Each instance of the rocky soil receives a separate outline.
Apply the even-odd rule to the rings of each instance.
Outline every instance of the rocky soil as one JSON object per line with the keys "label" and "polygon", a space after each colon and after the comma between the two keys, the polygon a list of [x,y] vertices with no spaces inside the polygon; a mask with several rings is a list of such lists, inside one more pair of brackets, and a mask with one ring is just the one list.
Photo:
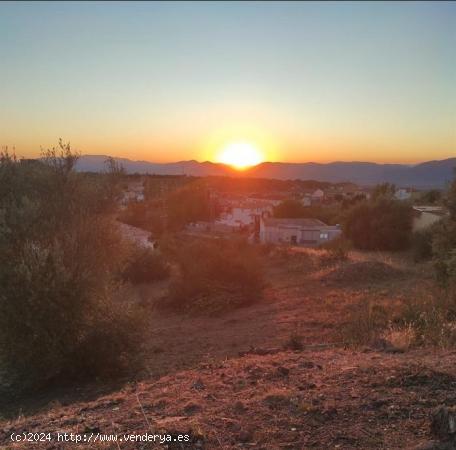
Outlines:
{"label": "rocky soil", "polygon": [[[144,449],[148,448],[227,449],[376,449],[453,448],[451,413],[439,413],[443,424],[432,424],[435,413],[443,406],[450,408],[456,404],[456,351],[418,348],[403,352],[369,346],[348,348],[341,332],[354,305],[375,297],[393,303],[408,295],[415,295],[429,281],[422,274],[409,271],[399,276],[380,276],[380,282],[360,275],[354,283],[323,284],[318,263],[307,255],[272,259],[268,272],[269,283],[264,302],[217,317],[185,316],[177,314],[164,315],[151,304],[148,335],[143,348],[145,372],[111,387],[95,382],[88,386],[64,387],[33,395],[6,407],[0,425],[0,447],[49,449],[82,448]],[[31,443],[11,443],[10,433],[58,431],[109,434],[138,433],[188,433],[192,442],[185,444],[174,442],[166,445],[124,442],[69,444],[53,442]],[[332,266],[334,271],[354,270]]]}

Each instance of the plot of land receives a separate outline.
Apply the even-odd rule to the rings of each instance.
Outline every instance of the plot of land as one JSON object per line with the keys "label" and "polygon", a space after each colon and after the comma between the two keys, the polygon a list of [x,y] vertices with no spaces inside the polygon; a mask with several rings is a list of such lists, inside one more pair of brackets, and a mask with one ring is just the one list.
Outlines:
{"label": "plot of land", "polygon": [[[10,432],[52,432],[56,431],[118,433],[170,432],[189,433],[192,438],[191,446],[170,448],[253,448],[257,449],[354,448],[411,448],[429,439],[429,416],[435,405],[454,403],[453,392],[456,385],[456,352],[416,349],[404,353],[380,351],[373,346],[357,348],[347,347],[342,330],[354,306],[373,299],[392,303],[421,291],[430,281],[420,268],[408,269],[406,261],[386,258],[382,255],[353,255],[350,261],[328,266],[322,264],[317,251],[273,255],[268,258],[266,298],[255,305],[215,317],[197,317],[165,313],[154,307],[154,299],[150,298],[148,335],[143,351],[146,369],[134,381],[128,380],[118,386],[91,385],[82,387],[79,391],[63,389],[35,397],[6,412],[13,416],[1,422],[0,443],[5,448],[29,448],[30,444],[10,444]],[[153,448],[152,444],[121,443],[120,448]],[[35,444],[33,448],[63,448],[62,444]],[[110,444],[90,444],[91,447],[118,448]],[[337,271],[337,278],[327,280]],[[76,448],[74,443],[66,448]]]}

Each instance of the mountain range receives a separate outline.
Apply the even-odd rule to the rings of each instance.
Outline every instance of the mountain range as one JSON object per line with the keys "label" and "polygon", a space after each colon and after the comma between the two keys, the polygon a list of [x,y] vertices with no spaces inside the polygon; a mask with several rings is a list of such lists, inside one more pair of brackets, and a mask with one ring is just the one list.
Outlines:
{"label": "mountain range", "polygon": [[[199,162],[194,160],[169,163],[155,163],[144,161],[135,161],[124,158],[113,158],[123,166],[127,173],[133,173],[167,175],[218,176],[246,176],[259,178],[290,179],[301,179],[332,182],[344,182],[348,181],[367,186],[385,182],[395,183],[397,186],[421,188],[442,188],[453,179],[454,171],[456,167],[456,158],[424,162],[419,164],[412,165],[400,164],[382,164],[366,162],[297,163],[265,162],[251,168],[242,171],[238,171],[224,164],[209,162]],[[77,169],[81,171],[98,172],[105,170],[105,161],[108,156],[98,155],[84,155],[78,160]]]}

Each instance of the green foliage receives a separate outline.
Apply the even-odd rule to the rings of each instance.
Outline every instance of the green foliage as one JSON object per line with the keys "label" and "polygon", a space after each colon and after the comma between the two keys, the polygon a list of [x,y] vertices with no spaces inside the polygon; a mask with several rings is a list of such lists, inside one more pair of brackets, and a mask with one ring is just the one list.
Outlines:
{"label": "green foliage", "polygon": [[162,235],[166,229],[166,219],[162,204],[159,202],[150,202],[146,201],[142,202],[134,202],[134,201],[127,204],[126,208],[119,213],[118,218],[119,221],[129,225],[150,231],[154,237]]}
{"label": "green foliage", "polygon": [[450,214],[450,218],[455,221],[456,221],[456,178],[455,178],[449,188],[447,194],[445,198],[445,204],[447,207]]}
{"label": "green foliage", "polygon": [[124,368],[124,357],[133,347],[133,335],[127,326],[130,316],[123,306],[115,303],[112,298],[119,285],[116,277],[123,265],[123,251],[120,237],[108,216],[115,204],[113,180],[108,175],[89,176],[75,172],[74,167],[77,157],[66,144],[60,143],[59,148],[46,151],[39,161],[20,161],[5,151],[0,156],[0,344],[1,388],[18,391],[42,385],[59,376],[81,376],[107,375]]}
{"label": "green foliage", "polygon": [[211,199],[210,194],[206,187],[200,183],[196,182],[173,192],[166,198],[165,202],[167,213],[167,228],[172,231],[179,230],[189,223],[194,222],[211,220],[217,217],[218,211],[215,201]]}
{"label": "green foliage", "polygon": [[274,213],[274,217],[279,218],[301,218],[306,216],[306,207],[298,200],[288,199],[283,201],[275,207],[273,213]]}
{"label": "green foliage", "polygon": [[452,284],[456,284],[456,275],[453,268],[454,260],[454,256],[456,249],[456,220],[452,220],[450,217],[437,223],[434,227],[432,246],[432,250],[436,271],[436,275],[439,282],[444,285]]}
{"label": "green foliage", "polygon": [[394,184],[388,183],[382,183],[375,186],[372,192],[372,197],[374,200],[378,199],[382,197],[391,198],[393,197],[396,190],[396,186]]}
{"label": "green foliage", "polygon": [[169,276],[170,270],[169,265],[164,260],[163,256],[156,251],[149,248],[135,247],[123,272],[123,278],[128,281],[134,284],[145,283],[149,283],[165,279]]}
{"label": "green foliage", "polygon": [[342,336],[344,340],[353,345],[362,344],[369,344],[379,337],[382,330],[384,330],[388,323],[388,312],[383,305],[376,302],[368,301],[364,301],[354,307],[349,316],[349,320],[342,329]]}
{"label": "green foliage", "polygon": [[122,222],[129,225],[136,227],[145,229],[149,229],[150,223],[150,207],[147,203],[143,202],[129,202],[126,207],[119,215],[118,219]]}
{"label": "green foliage", "polygon": [[380,197],[372,202],[365,202],[355,205],[348,213],[344,226],[345,235],[351,240],[356,248],[367,250],[389,250],[393,251],[406,249],[410,242],[410,236],[412,229],[413,211],[411,207],[407,204],[384,197]]}
{"label": "green foliage", "polygon": [[[426,229],[413,234],[412,249],[416,260],[433,258],[438,286],[434,291],[429,293],[423,292],[421,296],[405,298],[398,312],[385,309],[386,315],[381,321],[373,320],[373,314],[370,308],[363,307],[355,312],[352,316],[347,327],[348,336],[352,342],[366,342],[383,334],[386,328],[385,323],[394,323],[396,334],[400,333],[412,340],[414,344],[423,345],[434,345],[444,347],[453,347],[456,343],[456,179],[446,193],[445,202],[449,209],[450,215]],[[357,233],[366,239],[362,234],[364,230],[372,226],[370,217],[371,207],[367,205],[362,205],[363,209],[359,209],[352,212],[352,218],[360,228],[350,230],[353,234]]]}
{"label": "green foliage", "polygon": [[438,190],[430,190],[422,193],[417,200],[416,203],[419,204],[433,205],[439,203],[442,199],[442,192]]}
{"label": "green foliage", "polygon": [[318,219],[329,225],[334,225],[343,221],[343,210],[340,205],[330,205],[328,206],[324,205],[304,206],[297,200],[289,199],[282,202],[274,208],[274,217],[279,218],[313,218]]}
{"label": "green foliage", "polygon": [[146,201],[155,201],[166,197],[173,192],[194,182],[196,178],[182,175],[148,175],[145,177],[144,188],[144,192]]}
{"label": "green foliage", "polygon": [[422,296],[409,296],[403,299],[402,304],[396,305],[389,302],[382,303],[375,301],[363,302],[353,308],[349,315],[349,319],[342,329],[342,338],[352,345],[367,344],[381,344],[385,347],[406,349],[414,345],[429,345],[441,347],[453,347],[456,343],[456,297],[450,291],[438,290],[429,293],[423,292]]}
{"label": "green foliage", "polygon": [[351,242],[347,240],[344,236],[340,236],[322,245],[321,248],[325,249],[327,252],[320,257],[321,263],[324,265],[329,265],[336,264],[348,260],[349,256],[349,252],[351,248]]}
{"label": "green foliage", "polygon": [[412,254],[415,262],[427,260],[431,259],[433,254],[432,251],[432,244],[434,232],[434,227],[428,227],[428,228],[414,232],[412,235],[411,244]]}
{"label": "green foliage", "polygon": [[362,194],[357,194],[354,196],[350,198],[343,198],[341,201],[341,206],[343,210],[347,210],[346,209],[351,207],[360,202],[365,201],[367,200],[366,195],[361,193]]}
{"label": "green foliage", "polygon": [[261,267],[261,261],[254,247],[249,246],[244,242],[220,240],[212,241],[197,241],[179,248],[177,258],[181,274],[171,287],[168,306],[182,310],[206,313],[214,313],[251,304],[262,297],[263,285],[263,279]]}
{"label": "green foliage", "polygon": [[456,286],[456,178],[450,186],[445,198],[445,202],[449,211],[449,216],[437,223],[434,227],[432,246],[432,252],[433,252],[437,278],[440,283],[445,286],[450,287]]}

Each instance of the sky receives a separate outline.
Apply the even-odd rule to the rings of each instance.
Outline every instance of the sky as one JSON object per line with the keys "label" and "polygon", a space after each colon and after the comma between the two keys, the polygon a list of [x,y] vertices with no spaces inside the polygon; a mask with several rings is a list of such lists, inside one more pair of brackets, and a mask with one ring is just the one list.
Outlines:
{"label": "sky", "polygon": [[83,154],[104,154],[157,162],[188,160],[216,160],[222,149],[231,142],[246,142],[260,149],[265,160],[293,162],[365,161],[410,163],[456,156],[456,3],[446,2],[49,2],[0,2],[0,145],[14,147],[18,156],[37,157],[41,148],[53,147],[62,138]]}

